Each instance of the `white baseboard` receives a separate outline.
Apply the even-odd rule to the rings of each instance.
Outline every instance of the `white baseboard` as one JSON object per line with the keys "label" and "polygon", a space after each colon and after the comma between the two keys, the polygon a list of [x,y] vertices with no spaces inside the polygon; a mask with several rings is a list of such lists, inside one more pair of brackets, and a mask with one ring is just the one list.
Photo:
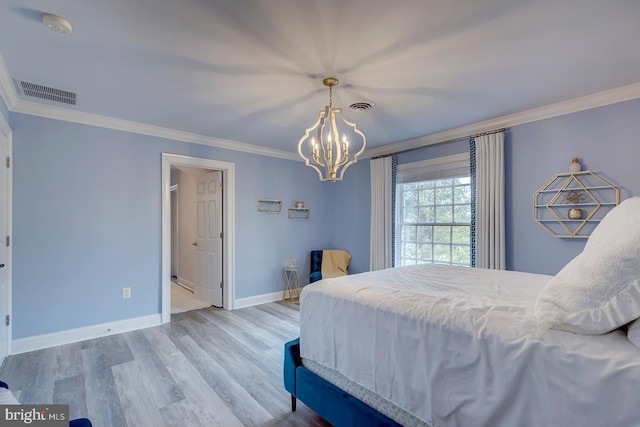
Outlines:
{"label": "white baseboard", "polygon": [[[161,325],[161,314],[152,315],[84,327],[46,334],[13,340],[11,344],[11,354],[18,354],[82,341],[131,331]],[[238,299],[234,300],[233,309],[238,309],[283,300],[283,291],[278,291],[270,293]]]}
{"label": "white baseboard", "polygon": [[[273,302],[279,301],[283,301],[283,291],[280,291],[272,293],[237,299],[234,301],[233,308],[234,310],[257,305]],[[285,293],[286,296],[289,297],[289,293]]]}
{"label": "white baseboard", "polygon": [[61,345],[73,343],[95,338],[156,326],[161,324],[161,314],[152,315],[101,324],[35,336],[12,340],[11,354],[18,354]]}

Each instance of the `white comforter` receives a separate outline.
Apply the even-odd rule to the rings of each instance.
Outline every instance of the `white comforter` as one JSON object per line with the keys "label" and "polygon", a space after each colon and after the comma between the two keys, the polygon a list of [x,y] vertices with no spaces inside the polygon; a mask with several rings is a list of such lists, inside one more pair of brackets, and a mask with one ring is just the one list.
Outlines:
{"label": "white comforter", "polygon": [[338,371],[351,380],[381,396],[433,426],[595,426],[640,426],[640,350],[631,344],[620,331],[598,336],[585,336],[552,330],[539,334],[533,314],[536,296],[551,276],[514,272],[430,265],[391,269],[319,281],[304,288],[301,298],[301,356]]}

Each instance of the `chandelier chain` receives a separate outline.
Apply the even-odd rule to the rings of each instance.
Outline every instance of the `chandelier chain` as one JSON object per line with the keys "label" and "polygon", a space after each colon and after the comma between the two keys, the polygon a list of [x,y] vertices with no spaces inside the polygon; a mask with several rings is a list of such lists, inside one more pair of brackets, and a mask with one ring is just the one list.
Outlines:
{"label": "chandelier chain", "polygon": [[330,85],[329,88],[330,93],[329,94],[329,106],[331,110],[332,108],[332,91],[333,85]]}

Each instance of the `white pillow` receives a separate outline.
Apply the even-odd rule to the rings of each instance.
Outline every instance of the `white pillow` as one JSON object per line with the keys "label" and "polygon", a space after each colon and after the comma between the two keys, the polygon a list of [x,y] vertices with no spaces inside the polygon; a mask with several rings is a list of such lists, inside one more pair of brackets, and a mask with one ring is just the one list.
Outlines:
{"label": "white pillow", "polygon": [[627,332],[627,337],[636,347],[640,348],[640,319],[637,319],[629,325]]}
{"label": "white pillow", "polygon": [[640,197],[635,197],[626,200],[610,211],[596,228],[588,240],[582,253],[569,262],[543,289],[538,296],[535,312],[540,330],[554,329],[583,334],[601,334],[611,331],[640,317]]}
{"label": "white pillow", "polygon": [[3,387],[0,387],[0,405],[16,405],[20,403],[16,400],[11,391]]}

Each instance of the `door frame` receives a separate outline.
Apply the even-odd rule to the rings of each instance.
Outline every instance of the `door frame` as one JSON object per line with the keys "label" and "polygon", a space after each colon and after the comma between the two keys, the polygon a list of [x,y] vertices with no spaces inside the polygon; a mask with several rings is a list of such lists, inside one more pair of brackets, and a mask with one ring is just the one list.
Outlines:
{"label": "door frame", "polygon": [[171,166],[185,166],[222,171],[224,184],[223,195],[223,231],[224,235],[222,248],[223,266],[223,309],[234,310],[235,293],[235,163],[166,153],[162,153],[162,186],[161,215],[162,233],[161,280],[162,287],[161,323],[169,323],[171,318],[171,227],[170,214],[171,210],[170,201],[170,172]]}
{"label": "door frame", "polygon": [[[0,114],[0,138],[6,138],[7,148],[7,155],[11,160],[11,164],[8,168],[3,164],[6,160],[2,159],[0,165],[6,174],[5,178],[5,193],[6,199],[5,212],[5,229],[7,238],[12,236],[12,193],[13,187],[12,180],[13,172],[12,139],[13,133],[9,124],[2,114]],[[3,297],[5,314],[10,316],[10,324],[7,328],[7,355],[12,355],[12,329],[13,325],[12,302],[12,243],[5,248],[5,265],[0,274],[5,274],[6,286],[6,293]],[[0,360],[0,365],[2,365],[3,360]],[[2,241],[6,237],[2,236]],[[5,319],[0,319],[3,323]],[[0,241],[1,245],[5,243]]]}

